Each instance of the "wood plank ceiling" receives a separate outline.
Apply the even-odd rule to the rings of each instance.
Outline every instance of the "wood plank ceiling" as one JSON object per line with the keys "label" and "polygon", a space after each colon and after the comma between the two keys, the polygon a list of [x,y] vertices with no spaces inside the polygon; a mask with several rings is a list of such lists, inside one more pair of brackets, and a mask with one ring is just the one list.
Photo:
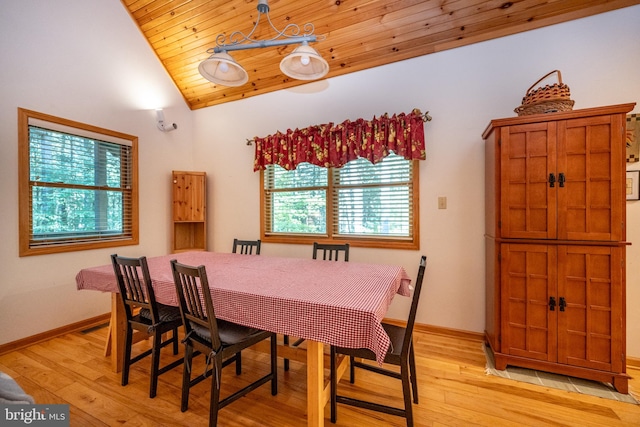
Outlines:
{"label": "wood plank ceiling", "polygon": [[[325,39],[311,44],[329,63],[330,70],[325,79],[436,52],[605,12],[637,4],[640,0],[491,0],[270,0],[270,19],[279,31],[291,22],[301,26],[309,22],[315,26],[315,34]],[[192,110],[267,93],[308,83],[286,77],[279,69],[280,60],[294,49],[296,45],[238,51],[230,53],[249,73],[249,81],[241,87],[225,87],[211,83],[198,73],[198,64],[209,56],[207,49],[214,47],[217,34],[239,31],[249,33],[257,17],[257,0],[121,0],[181,92]],[[266,20],[262,20],[253,37],[261,40],[275,37]]]}

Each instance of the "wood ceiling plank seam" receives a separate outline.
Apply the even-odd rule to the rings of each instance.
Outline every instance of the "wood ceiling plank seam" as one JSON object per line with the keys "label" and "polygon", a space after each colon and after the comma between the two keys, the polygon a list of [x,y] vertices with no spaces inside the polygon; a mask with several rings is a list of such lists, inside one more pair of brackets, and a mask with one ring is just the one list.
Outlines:
{"label": "wood ceiling plank seam", "polygon": [[[573,17],[586,17],[624,7],[634,4],[640,4],[640,0],[634,0],[628,1],[624,0],[620,1],[614,0],[608,0],[604,3],[600,0],[586,0],[582,1],[578,0],[574,0],[567,4],[563,4],[561,9],[557,9],[548,5],[543,9],[548,9],[548,11],[541,10],[540,12],[536,13],[536,19],[543,19],[552,18],[557,16],[563,18],[562,22],[578,19]],[[620,4],[621,6],[613,8],[610,7],[614,4]]]}
{"label": "wood ceiling plank seam", "polygon": [[171,42],[179,39],[183,37],[182,33],[186,31],[190,34],[195,31],[221,25],[229,20],[222,14],[215,15],[210,12],[199,9],[194,9],[180,16],[183,20],[175,19],[147,31],[149,40],[155,45],[162,46],[162,42]]}
{"label": "wood ceiling plank seam", "polygon": [[[194,10],[199,11],[199,13],[205,13],[211,10],[211,0],[183,0],[179,2],[175,0],[155,0],[158,2],[166,4],[158,8],[143,16],[136,17],[136,21],[143,32],[147,33],[158,27],[163,25],[167,22],[180,22],[184,20],[183,15],[187,15]],[[220,14],[232,14],[233,6],[229,2],[220,12]]]}
{"label": "wood ceiling plank seam", "polygon": [[[524,23],[511,25],[502,26],[499,28],[492,28],[491,31],[474,34],[468,34],[463,38],[446,41],[444,40],[436,44],[435,48],[437,52],[455,48],[493,39],[536,29],[551,25],[555,25],[572,20],[584,18],[590,16],[630,6],[630,5],[617,6],[611,9],[611,5],[601,4],[597,4],[588,9],[581,9],[562,15],[556,15],[538,19]],[[640,1],[631,0],[635,5],[640,3]],[[625,4],[629,1],[623,0]],[[617,4],[621,2],[616,1]]]}
{"label": "wood ceiling plank seam", "polygon": [[199,41],[194,45],[189,47],[185,46],[173,47],[170,49],[174,52],[173,53],[169,50],[165,52],[159,49],[156,49],[159,55],[166,60],[167,60],[172,56],[175,54],[185,54],[185,52],[188,52],[188,54],[191,54],[190,49],[192,47],[195,49],[200,49],[202,45]]}
{"label": "wood ceiling plank seam", "polygon": [[555,5],[545,4],[540,6],[532,13],[532,9],[514,10],[506,16],[503,16],[498,12],[494,10],[487,10],[474,15],[467,21],[462,21],[457,19],[439,24],[439,28],[445,28],[454,29],[459,28],[466,33],[472,33],[476,31],[484,31],[488,29],[500,28],[504,26],[519,25],[533,22],[541,17],[546,18],[557,16],[560,22],[566,21],[566,14],[573,11],[573,8],[569,9],[558,9]]}
{"label": "wood ceiling plank seam", "polygon": [[[222,27],[228,25],[233,25],[236,21],[232,19],[227,19],[225,14],[209,15],[207,14],[190,20],[180,27],[172,28],[170,33],[164,34],[163,33],[161,38],[153,37],[158,42],[154,45],[160,48],[172,43],[178,42],[183,39],[193,37],[207,40],[209,44],[215,44],[216,36],[224,32]],[[167,34],[172,35],[169,39]]]}
{"label": "wood ceiling plank seam", "polygon": [[[448,15],[440,15],[436,21],[439,23],[444,22],[448,23],[451,28],[455,28],[456,26],[463,27],[468,25],[477,21],[488,21],[496,18],[493,16],[488,18],[485,14],[497,14],[502,17],[502,12],[493,8],[483,7],[484,11],[480,13],[470,13],[461,15],[461,13],[457,14],[456,18],[450,19]],[[405,22],[398,21],[393,24],[404,27]],[[470,16],[475,17],[468,21],[464,21]],[[552,12],[554,6],[548,6]],[[437,25],[429,24],[430,27],[434,27]],[[597,1],[592,1],[592,3],[601,3]],[[530,18],[528,17],[522,18],[527,20]],[[511,14],[507,15],[507,20]],[[491,21],[491,25],[493,25],[493,21]],[[561,0],[565,2],[567,0]],[[560,13],[564,13],[561,10]],[[355,30],[359,32],[359,29]]]}
{"label": "wood ceiling plank seam", "polygon": [[[428,45],[433,46],[439,46],[440,44],[435,42],[438,40],[447,41],[451,42],[460,39],[455,33],[455,28],[448,31],[435,34],[426,37],[416,34],[409,37],[409,40],[414,40],[423,47]],[[486,32],[484,27],[480,27],[477,31],[473,31],[473,26],[470,26],[466,35],[476,38],[476,40],[481,41],[481,39]],[[522,28],[517,32],[526,31],[525,27],[531,28],[532,26],[536,25],[532,20],[527,22],[522,22]],[[557,21],[562,22],[566,19],[562,16],[550,16],[554,23]],[[353,52],[349,51],[347,56],[351,58],[357,58],[358,50],[353,49]],[[407,48],[401,45],[398,49],[400,51]],[[512,27],[512,25],[506,25],[503,27],[507,29]],[[576,18],[584,16],[584,12],[579,15],[576,15]],[[442,50],[442,47],[435,49],[438,51]],[[543,25],[551,25],[546,23]],[[505,32],[504,35],[509,34]],[[491,28],[497,28],[495,26]]]}
{"label": "wood ceiling plank seam", "polygon": [[157,27],[164,28],[171,28],[175,26],[182,28],[193,28],[203,25],[208,21],[213,19],[222,22],[237,20],[241,19],[241,15],[237,13],[237,8],[231,5],[234,3],[226,3],[218,7],[212,8],[207,4],[197,4],[196,7],[180,11],[181,13],[170,16],[170,19],[160,22],[156,26],[149,23],[141,26],[144,32],[149,32],[150,35],[154,34],[159,31]]}
{"label": "wood ceiling plank seam", "polygon": [[[413,23],[417,22],[425,26],[425,31],[429,31],[440,22],[447,22],[451,19],[449,14],[433,14],[425,11],[425,12],[413,14],[415,19],[410,18],[406,20],[399,21],[397,26],[403,30],[408,21]],[[333,40],[339,37],[342,39],[346,39],[355,37],[355,35],[360,34],[367,28],[372,26],[377,20],[377,18],[373,18],[365,22],[360,22],[354,25],[341,27],[337,30],[330,32],[328,39]],[[407,19],[401,15],[397,15],[399,19]],[[456,19],[464,19],[468,15],[465,15]],[[375,33],[368,33],[370,38],[371,34],[377,34]],[[388,19],[387,23],[392,23]],[[390,25],[386,25],[389,27],[394,27]],[[432,23],[436,21],[436,25]]]}
{"label": "wood ceiling plank seam", "polygon": [[141,9],[157,0],[154,0],[121,0],[121,1],[126,8],[132,13]]}
{"label": "wood ceiling plank seam", "polygon": [[[195,62],[199,63],[210,55],[206,51],[211,45],[203,45],[199,40],[191,44],[177,47],[171,51],[162,52],[160,55],[161,60],[165,66],[175,69],[181,66],[190,66]],[[232,52],[234,59],[238,62],[249,61],[253,63],[265,58],[270,61],[275,57],[282,58],[295,49],[295,45],[285,45],[265,48],[261,48]],[[313,46],[318,49],[319,45],[314,44]]]}
{"label": "wood ceiling plank seam", "polygon": [[[400,22],[390,28],[401,27],[404,33],[394,33],[388,34],[388,31],[381,31],[372,35],[367,39],[368,43],[381,37],[402,38],[401,35],[410,32],[419,37],[430,35],[449,33],[450,30],[460,30],[459,38],[467,34],[473,34],[478,26],[488,26],[492,28],[501,25],[514,25],[514,22],[503,22],[499,23],[498,21],[504,18],[501,12],[492,9],[483,12],[481,17],[477,14],[466,15],[452,20],[437,20],[438,24],[431,24],[425,27],[422,36],[417,35],[421,32],[415,33],[415,25],[410,21]],[[516,14],[511,14],[512,21],[520,20],[525,23],[530,21],[529,12],[523,12]],[[348,39],[353,36],[341,34],[334,34],[332,40],[337,39],[341,40]],[[340,45],[332,44],[332,54],[339,50]],[[447,38],[452,37],[447,34]]]}
{"label": "wood ceiling plank seam", "polygon": [[137,22],[146,22],[149,16],[157,15],[157,10],[163,10],[170,9],[172,6],[173,0],[154,0],[149,2],[143,7],[139,8],[131,13],[134,18]]}
{"label": "wood ceiling plank seam", "polygon": [[215,24],[210,26],[200,26],[198,31],[184,31],[181,38],[172,40],[171,43],[163,43],[162,46],[155,44],[155,48],[161,55],[167,52],[178,49],[183,49],[183,46],[189,44],[198,43],[202,46],[206,45],[207,49],[215,46],[215,41],[218,34],[223,34],[220,30],[220,26]]}
{"label": "wood ceiling plank seam", "polygon": [[[208,39],[210,36],[211,45],[215,45],[216,35],[224,33],[224,28],[221,32],[222,23],[226,28],[231,29],[227,33],[230,34],[232,29],[234,31],[240,31],[245,27],[244,32],[249,33],[254,22],[252,21],[231,20],[225,19],[223,14],[217,14],[210,20],[203,20],[200,17],[200,23],[192,25],[186,25],[182,27],[177,31],[170,33],[174,36],[179,33],[180,36],[167,39],[166,35],[161,35],[161,37],[153,37],[154,43],[156,40],[160,43],[153,45],[159,49],[170,43],[187,38],[201,38]],[[267,23],[261,22],[255,34],[255,38],[271,38],[276,34],[271,31],[266,37],[261,30],[271,30]],[[197,28],[199,31],[185,31],[184,27],[193,28]],[[216,28],[214,32],[208,31],[202,31]]]}
{"label": "wood ceiling plank seam", "polygon": [[146,33],[155,29],[160,26],[164,25],[168,22],[175,22],[179,23],[185,20],[185,15],[190,16],[195,10],[198,15],[203,12],[210,10],[210,0],[189,0],[187,1],[183,1],[178,4],[175,1],[170,9],[157,9],[162,13],[157,13],[144,19],[142,17],[136,20],[141,29]]}
{"label": "wood ceiling plank seam", "polygon": [[[170,50],[165,50],[158,53],[164,63],[168,65],[174,65],[179,62],[188,63],[193,63],[195,58],[198,62],[205,59],[210,55],[206,51],[216,44],[210,45],[203,44],[201,40],[196,40],[191,43],[183,45],[176,45]],[[232,55],[236,61],[247,60],[258,60],[263,57],[272,57],[275,55],[279,57],[284,57],[293,50],[296,46],[292,44],[291,45],[277,46],[272,47],[243,50],[232,52]],[[313,44],[314,48],[318,49],[319,45]]]}
{"label": "wood ceiling plank seam", "polygon": [[[299,7],[301,8],[297,8],[297,9],[305,11],[305,13],[313,17],[313,20],[317,19],[318,15],[319,16],[325,16],[327,20],[329,20],[331,16],[331,14],[326,12],[322,15],[318,13],[323,10],[316,7],[315,9],[311,9],[308,7]],[[155,45],[155,40],[159,41],[166,38],[167,37],[163,34],[157,34],[159,35],[154,35],[153,38],[149,37],[152,42],[152,45],[160,47],[162,45]],[[228,28],[233,28],[235,32],[235,30],[240,30],[241,26],[241,22],[239,21],[237,26],[234,26],[233,22],[229,22],[229,24]],[[253,25],[253,21],[249,22],[250,21],[244,21],[244,24],[250,23],[249,24]],[[192,34],[188,33],[186,33],[185,37],[192,36]],[[247,26],[248,27],[245,32],[248,32],[252,29]],[[188,24],[184,26],[189,26],[191,27],[195,25],[195,21],[192,26]],[[284,12],[283,16],[289,16],[289,14],[285,13]],[[315,25],[315,23],[310,20],[308,21],[316,26]],[[261,23],[260,28],[259,26],[258,30],[262,27],[263,23]],[[303,25],[305,22],[303,23],[301,22],[297,24]],[[185,28],[181,27],[179,31],[181,31]],[[272,20],[273,21],[276,21],[275,20],[272,15]],[[288,24],[290,22],[285,22],[284,25]],[[223,31],[219,31],[216,35],[222,32]],[[215,16],[221,16],[221,14],[219,14]],[[202,24],[199,24],[200,27],[202,27]],[[277,27],[276,23],[273,24]],[[215,40],[215,36],[214,38],[211,40]],[[267,27],[268,29],[268,26],[266,23]],[[316,34],[318,34],[317,31]]]}
{"label": "wood ceiling plank seam", "polygon": [[[195,40],[192,44],[176,46],[172,45],[166,48],[166,50],[160,49],[156,49],[159,55],[164,59],[168,60],[176,55],[192,55],[192,49],[201,49],[203,44],[200,40]],[[407,23],[403,23],[400,27],[404,29]],[[362,28],[365,28],[371,24],[365,23]],[[355,31],[359,34],[362,32],[359,29]],[[414,19],[408,18],[408,23]],[[417,16],[413,12],[410,16]],[[366,37],[363,33],[361,37]],[[315,47],[320,46],[314,44]],[[179,60],[181,58],[175,58]]]}
{"label": "wood ceiling plank seam", "polygon": [[[392,4],[383,6],[363,13],[359,9],[355,12],[341,13],[330,17],[326,20],[322,20],[318,26],[327,29],[322,32],[328,37],[333,28],[339,28],[355,26],[362,27],[362,23],[369,22],[374,23],[379,21],[385,14],[397,12],[400,9],[394,6],[402,5],[406,2],[399,1]],[[441,10],[437,7],[424,9],[419,8],[421,15],[430,14],[434,16],[442,14]],[[419,5],[420,2],[411,2],[411,4]]]}

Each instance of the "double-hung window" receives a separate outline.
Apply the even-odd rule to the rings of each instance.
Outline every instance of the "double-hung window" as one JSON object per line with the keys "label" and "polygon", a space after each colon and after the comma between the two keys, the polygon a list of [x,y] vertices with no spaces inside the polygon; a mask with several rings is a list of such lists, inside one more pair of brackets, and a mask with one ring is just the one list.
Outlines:
{"label": "double-hung window", "polygon": [[19,168],[20,256],[138,244],[138,225],[137,137],[132,136],[19,108]]}
{"label": "double-hung window", "polygon": [[405,159],[392,153],[375,165],[364,159],[353,160],[339,168],[326,168],[304,163],[299,164],[295,170],[288,171],[277,165],[268,165],[262,173],[262,239],[267,242],[305,243],[318,240],[341,242],[348,242],[356,246],[380,247],[406,249],[418,248],[418,161]]}

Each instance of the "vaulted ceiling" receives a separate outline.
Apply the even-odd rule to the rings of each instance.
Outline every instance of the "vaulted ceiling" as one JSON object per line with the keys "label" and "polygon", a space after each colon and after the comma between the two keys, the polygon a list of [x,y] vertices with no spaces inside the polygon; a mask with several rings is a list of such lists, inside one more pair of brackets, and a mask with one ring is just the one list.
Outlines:
{"label": "vaulted ceiling", "polygon": [[[311,22],[320,40],[311,44],[329,64],[330,70],[325,79],[436,52],[563,22],[638,4],[640,0],[492,0],[270,0],[270,19],[279,31],[292,22],[300,26]],[[287,77],[279,68],[280,60],[293,50],[294,46],[273,47],[232,52],[233,58],[247,70],[250,81],[239,87],[225,87],[211,83],[198,73],[198,64],[210,56],[206,50],[215,46],[217,35],[240,31],[249,34],[256,20],[258,0],[121,0],[192,109],[197,109],[309,83]],[[252,37],[262,40],[275,37],[264,17]]]}

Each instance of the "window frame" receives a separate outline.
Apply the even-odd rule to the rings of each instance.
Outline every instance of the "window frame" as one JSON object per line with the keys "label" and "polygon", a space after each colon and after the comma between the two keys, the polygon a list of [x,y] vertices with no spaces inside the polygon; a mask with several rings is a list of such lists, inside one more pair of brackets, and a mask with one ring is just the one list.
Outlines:
{"label": "window frame", "polygon": [[260,169],[260,233],[262,242],[273,243],[302,244],[310,244],[314,242],[344,244],[349,242],[350,246],[392,249],[415,250],[420,249],[419,238],[420,234],[419,225],[419,160],[410,160],[412,164],[411,174],[412,190],[411,194],[412,204],[412,221],[411,225],[412,235],[407,238],[375,236],[350,236],[346,238],[342,236],[334,236],[334,225],[333,204],[334,198],[333,173],[334,168],[328,168],[327,197],[326,210],[327,234],[311,234],[307,235],[288,233],[266,234],[268,218],[265,211],[266,207],[266,193],[264,185],[265,169]]}
{"label": "window frame", "polygon": [[[34,111],[18,108],[18,166],[19,230],[19,257],[27,256],[60,253],[76,251],[133,245],[139,244],[138,161],[138,137]],[[98,136],[103,135],[106,141],[117,139],[130,142],[131,172],[130,213],[131,235],[115,240],[107,238],[101,240],[99,236],[94,241],[41,244],[35,246],[31,246],[32,226],[31,190],[30,171],[31,166],[29,124],[30,119],[51,123],[53,127],[57,125],[78,130],[77,136],[86,137],[87,133]],[[91,136],[92,140],[100,137]]]}

